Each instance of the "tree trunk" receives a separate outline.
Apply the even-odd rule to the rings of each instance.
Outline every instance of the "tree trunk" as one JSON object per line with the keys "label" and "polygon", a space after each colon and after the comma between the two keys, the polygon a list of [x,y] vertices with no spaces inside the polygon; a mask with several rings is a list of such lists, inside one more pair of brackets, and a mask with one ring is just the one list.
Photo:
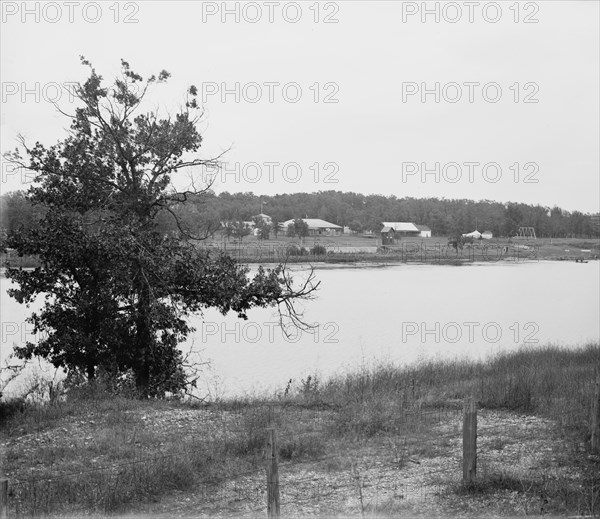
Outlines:
{"label": "tree trunk", "polygon": [[143,362],[136,370],[135,377],[136,375],[136,388],[140,397],[146,398],[149,394],[149,385],[150,381],[149,364],[145,359]]}
{"label": "tree trunk", "polygon": [[[150,319],[151,307],[150,294],[148,285],[141,279],[139,289],[138,313],[136,323],[136,340],[137,364],[135,367],[136,387],[140,397],[147,397],[149,393],[150,379],[150,351],[152,340],[152,336],[150,326]],[[143,270],[140,270],[140,277],[143,277]]]}
{"label": "tree trunk", "polygon": [[88,363],[87,368],[86,367],[88,382],[93,381],[95,378],[95,365],[92,363]]}

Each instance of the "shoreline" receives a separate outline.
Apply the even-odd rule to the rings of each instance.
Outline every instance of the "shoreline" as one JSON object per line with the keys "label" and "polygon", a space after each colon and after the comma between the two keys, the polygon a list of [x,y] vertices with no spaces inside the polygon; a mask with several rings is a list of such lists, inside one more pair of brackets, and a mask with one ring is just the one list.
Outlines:
{"label": "shoreline", "polygon": [[[539,257],[535,258],[521,257],[509,257],[496,259],[468,258],[449,259],[449,258],[428,260],[424,259],[405,259],[371,255],[369,257],[348,255],[349,257],[342,257],[338,256],[331,258],[309,256],[285,260],[268,260],[257,258],[234,258],[238,263],[248,265],[264,265],[273,266],[281,264],[290,265],[313,265],[322,268],[326,266],[330,268],[382,268],[390,266],[408,265],[437,266],[478,266],[490,264],[517,264],[546,262],[579,263],[584,264],[598,262],[600,258],[590,258],[580,261],[576,258],[569,258]],[[21,268],[26,271],[31,271],[40,266],[36,265],[23,266],[15,265],[10,268]],[[0,271],[0,278],[6,278],[7,266],[1,266]]]}
{"label": "shoreline", "polygon": [[[405,264],[462,266],[470,264],[493,263],[519,263],[544,261],[583,262],[598,261],[600,257],[600,241],[596,238],[541,238],[535,241],[519,243],[499,238],[467,245],[457,250],[448,246],[447,238],[439,237],[417,240],[404,240],[392,245],[381,246],[373,241],[352,236],[301,242],[282,238],[278,240],[249,240],[241,242],[206,241],[198,244],[199,250],[216,253],[223,252],[239,263],[250,265],[269,265],[286,264],[291,265],[314,264],[345,267],[360,266],[380,267]],[[35,256],[16,257],[13,252],[5,252],[0,255],[0,277],[4,272],[3,267],[7,262],[17,268],[35,268],[41,265]]]}

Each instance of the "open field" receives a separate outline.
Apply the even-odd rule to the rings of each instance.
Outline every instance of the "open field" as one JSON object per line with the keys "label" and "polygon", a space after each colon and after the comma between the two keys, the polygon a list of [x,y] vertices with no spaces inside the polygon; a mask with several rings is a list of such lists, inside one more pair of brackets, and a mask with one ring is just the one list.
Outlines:
{"label": "open field", "polygon": [[495,261],[582,260],[592,260],[600,258],[600,240],[586,239],[541,239],[533,240],[494,238],[490,240],[480,240],[456,250],[448,245],[448,237],[416,238],[409,237],[400,239],[393,245],[382,247],[380,239],[376,236],[343,235],[335,237],[331,236],[307,237],[302,239],[280,236],[276,239],[260,240],[253,236],[246,237],[240,242],[224,240],[214,237],[202,243],[202,247],[227,250],[232,256],[244,262],[263,263],[287,261],[291,263],[299,262],[323,261],[332,263],[347,262],[365,262],[390,263],[409,262],[462,264],[475,261]]}
{"label": "open field", "polygon": [[[266,496],[264,449],[269,426],[277,433],[282,514],[286,516],[448,517],[597,514],[600,509],[600,455],[590,452],[590,412],[594,391],[594,369],[600,366],[600,345],[568,349],[548,347],[500,355],[486,362],[455,361],[422,363],[401,368],[385,366],[323,381],[314,375],[269,397],[207,403],[171,401],[142,401],[112,394],[102,387],[73,389],[68,393],[53,390],[51,401],[20,400],[0,403],[1,423],[2,465],[10,480],[10,512],[13,516],[73,516],[136,515],[164,517],[264,517]],[[462,402],[465,397],[475,398],[480,406],[478,429],[478,475],[474,484],[462,485]],[[42,396],[39,387],[32,396]]]}
{"label": "open field", "polygon": [[[600,239],[561,238],[529,240],[496,238],[489,240],[482,240],[458,250],[448,246],[448,237],[416,238],[405,238],[398,240],[396,244],[381,249],[381,241],[377,236],[369,237],[354,235],[344,235],[336,237],[307,237],[302,239],[280,236],[276,239],[260,240],[253,236],[245,237],[242,241],[228,240],[215,236],[199,243],[199,247],[215,250],[224,250],[241,262],[256,263],[277,263],[286,261],[290,263],[325,262],[334,263],[357,262],[390,263],[412,262],[445,264],[463,264],[476,261],[528,261],[551,260],[571,261],[580,260],[595,260],[600,258]],[[39,266],[36,258],[8,256],[2,253],[0,260],[3,266],[7,260],[11,266],[27,268]]]}

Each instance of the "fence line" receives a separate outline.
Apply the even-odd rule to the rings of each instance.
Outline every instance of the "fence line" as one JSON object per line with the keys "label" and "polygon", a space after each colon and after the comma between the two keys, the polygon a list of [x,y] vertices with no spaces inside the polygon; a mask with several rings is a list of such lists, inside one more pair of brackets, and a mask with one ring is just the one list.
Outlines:
{"label": "fence line", "polygon": [[[266,511],[269,517],[277,517],[289,506],[307,506],[317,501],[327,508],[334,505],[336,497],[352,495],[352,502],[364,509],[366,499],[383,499],[390,495],[400,495],[404,501],[440,495],[449,481],[471,483],[477,480],[477,448],[485,447],[484,462],[499,464],[502,458],[502,438],[497,448],[490,444],[489,436],[501,432],[501,438],[511,435],[506,426],[488,425],[485,416],[478,423],[477,402],[471,398],[464,401],[462,410],[459,406],[447,406],[442,408],[400,407],[389,420],[400,441],[394,446],[374,443],[373,465],[358,465],[352,458],[353,444],[348,442],[339,454],[330,454],[316,450],[307,454],[307,462],[313,466],[304,477],[297,474],[303,451],[298,456],[294,450],[303,441],[310,447],[328,433],[334,423],[329,413],[334,407],[325,405],[318,411],[280,402],[265,402],[261,408],[243,408],[215,413],[221,421],[223,437],[211,440],[201,447],[139,458],[126,462],[75,472],[42,475],[20,480],[0,480],[0,519],[7,519],[10,504],[17,515],[42,513],[57,492],[66,492],[65,503],[80,503],[78,491],[89,492],[82,499],[95,509],[100,506],[108,510],[121,480],[129,478],[144,477],[143,470],[170,458],[187,457],[200,453],[210,456],[219,448],[225,457],[219,460],[225,470],[216,475],[194,480],[194,503],[181,505],[158,513],[197,511],[204,507],[221,506],[219,498],[235,496],[232,506],[243,503],[249,512]],[[451,441],[457,455],[443,467],[435,468],[425,464],[418,470],[419,477],[428,481],[409,482],[398,480],[397,469],[406,466],[415,466],[421,463],[410,458],[407,443],[418,439],[418,432],[413,427],[444,423],[454,424],[457,432]],[[240,438],[255,441],[250,433],[259,435],[266,446],[263,457],[265,473],[251,456],[245,462],[251,467],[245,470],[237,464],[225,467],[229,454],[228,447],[237,447]],[[600,372],[592,407],[592,446],[600,405]],[[100,475],[105,486],[97,489],[98,481],[80,477],[94,473]],[[68,492],[57,482],[72,479],[74,492]],[[458,416],[462,416],[462,479],[459,449],[461,436]],[[389,455],[385,467],[378,466],[386,451]],[[202,413],[200,419],[208,425],[215,422]],[[241,426],[243,421],[255,424],[250,429]],[[517,454],[519,460],[529,453],[519,450]],[[478,444],[478,436],[486,436],[486,441]],[[297,425],[307,429],[298,433]],[[133,468],[131,473],[118,471]],[[392,448],[396,449],[396,460],[392,454]],[[333,467],[331,477],[328,464]],[[445,429],[445,434],[455,434]],[[296,473],[290,474],[293,466]]]}
{"label": "fence line", "polygon": [[464,407],[463,430],[463,483],[472,483],[476,477],[477,461],[477,404],[472,398],[465,401]]}
{"label": "fence line", "polygon": [[0,479],[0,519],[7,519],[8,511],[8,483],[9,485],[8,479]]}
{"label": "fence line", "polygon": [[595,370],[596,377],[594,389],[594,394],[592,402],[591,419],[591,449],[593,453],[600,454],[600,366]]}

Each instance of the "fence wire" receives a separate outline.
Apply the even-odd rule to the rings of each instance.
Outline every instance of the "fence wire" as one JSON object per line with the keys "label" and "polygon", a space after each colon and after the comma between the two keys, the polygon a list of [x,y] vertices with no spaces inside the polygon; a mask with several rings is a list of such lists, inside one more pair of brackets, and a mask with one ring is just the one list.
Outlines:
{"label": "fence wire", "polygon": [[[90,469],[24,475],[10,480],[9,517],[33,517],[59,513],[119,512],[133,509],[146,511],[158,517],[206,515],[257,516],[265,513],[267,505],[266,442],[267,430],[275,428],[282,514],[301,515],[361,514],[382,511],[398,504],[431,502],[444,498],[450,486],[460,482],[462,474],[462,406],[430,407],[401,405],[392,415],[383,417],[379,431],[371,431],[357,416],[345,417],[335,405],[322,403],[313,407],[267,403],[259,407],[243,407],[220,410],[200,410],[194,415],[210,436],[201,440],[203,444],[174,451],[147,453],[142,451],[133,459]],[[508,423],[499,423],[493,412],[485,411],[478,416],[478,469],[483,475],[500,473],[521,483],[527,489],[520,470],[535,465],[537,452],[526,440],[539,434],[548,424],[543,420],[523,416]],[[564,448],[558,441],[550,446],[559,456]],[[531,473],[541,474],[545,467],[539,466]]]}

